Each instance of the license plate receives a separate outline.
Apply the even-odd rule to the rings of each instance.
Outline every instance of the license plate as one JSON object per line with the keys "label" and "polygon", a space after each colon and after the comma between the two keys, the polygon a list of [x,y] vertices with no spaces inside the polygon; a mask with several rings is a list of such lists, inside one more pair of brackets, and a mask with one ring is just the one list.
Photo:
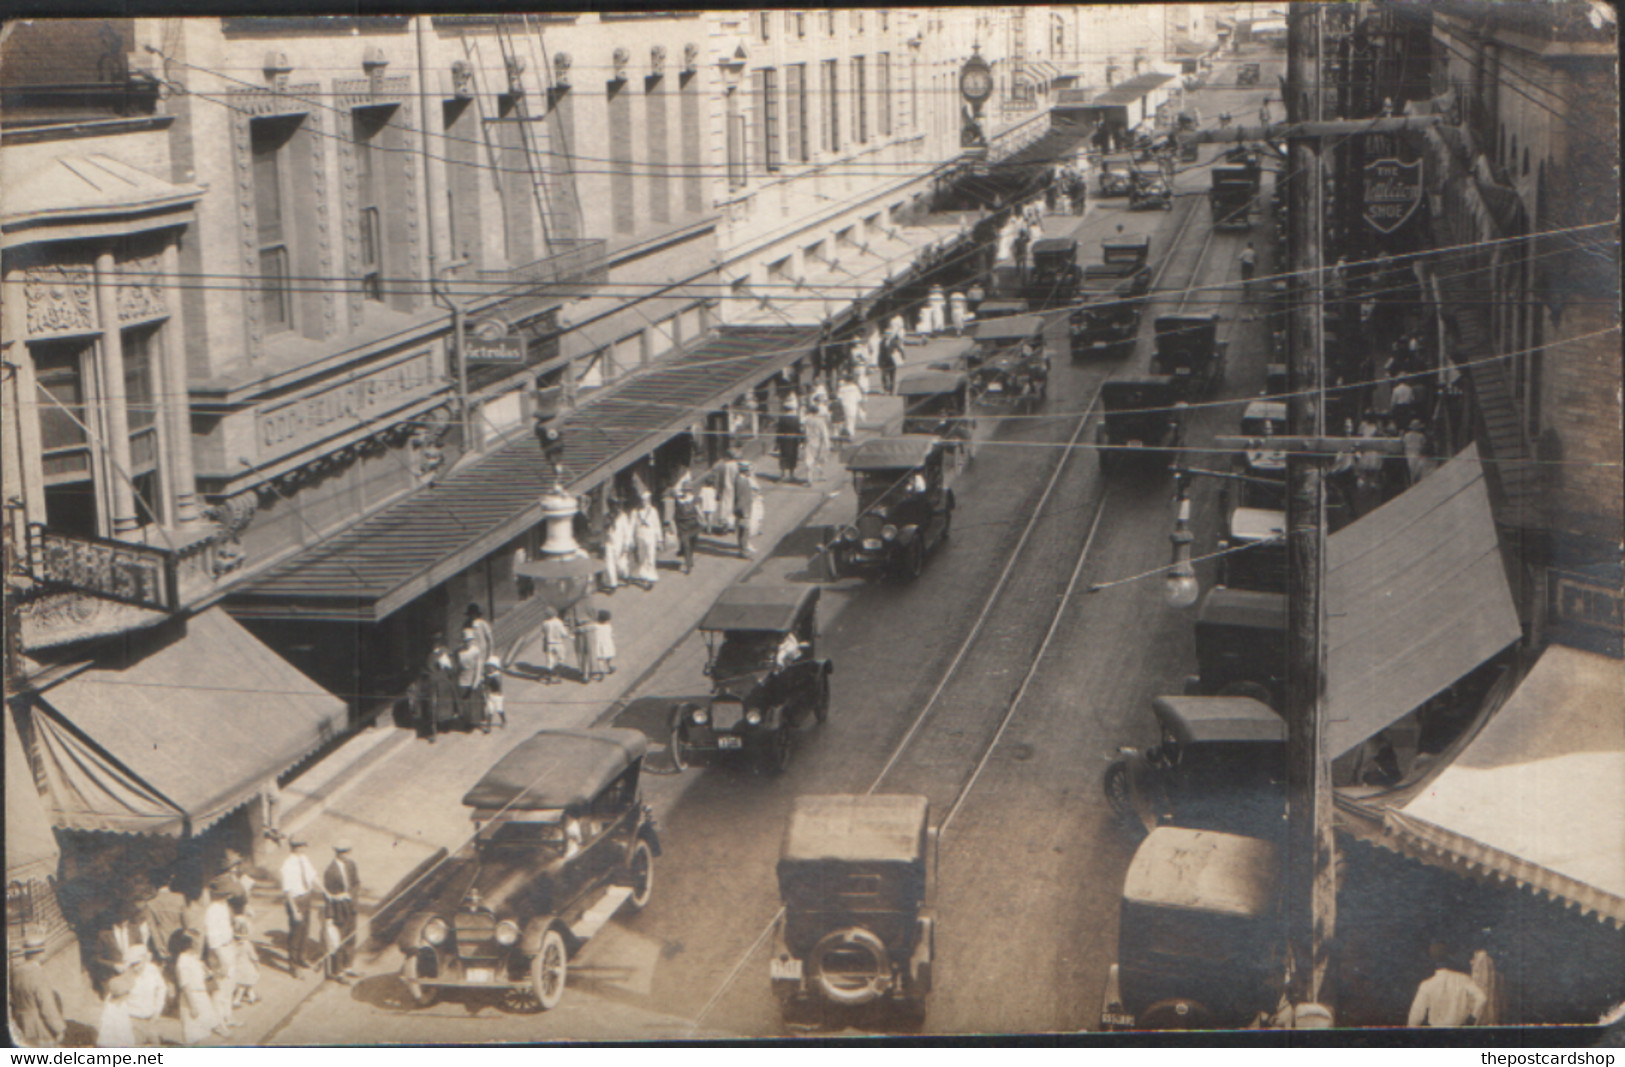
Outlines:
{"label": "license plate", "polygon": [[1106,1026],[1117,1026],[1127,1028],[1132,1028],[1135,1024],[1134,1016],[1124,1014],[1108,1013],[1103,1013],[1102,1017],[1102,1024]]}
{"label": "license plate", "polygon": [[1127,446],[1131,448],[1138,448],[1143,446],[1143,442],[1139,440],[1132,440],[1132,439],[1127,442]]}
{"label": "license plate", "polygon": [[866,551],[879,551],[883,545],[879,539],[865,539],[863,542],[863,549]]}
{"label": "license plate", "polygon": [[1002,383],[994,382],[988,385],[987,390],[989,392],[1002,392],[1003,388]]}
{"label": "license plate", "polygon": [[718,745],[719,749],[730,750],[741,749],[743,745],[742,738],[735,736],[723,735],[718,737]]}
{"label": "license plate", "polygon": [[494,970],[486,968],[470,968],[465,971],[467,981],[478,983],[491,983],[494,979]]}
{"label": "license plate", "polygon": [[1176,376],[1182,376],[1190,374],[1190,368],[1176,368],[1175,372]]}

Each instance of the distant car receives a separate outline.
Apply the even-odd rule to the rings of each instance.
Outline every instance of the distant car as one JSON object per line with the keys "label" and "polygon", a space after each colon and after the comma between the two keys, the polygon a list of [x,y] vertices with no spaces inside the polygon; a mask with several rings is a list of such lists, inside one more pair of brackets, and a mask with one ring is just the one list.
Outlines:
{"label": "distant car", "polygon": [[1186,695],[1249,696],[1280,711],[1279,700],[1285,696],[1287,598],[1285,594],[1232,588],[1220,584],[1208,590],[1199,606],[1194,629],[1197,674],[1185,678],[1183,690]]}
{"label": "distant car", "polygon": [[1217,338],[1218,313],[1203,315],[1161,315],[1154,320],[1156,349],[1150,367],[1154,374],[1172,376],[1183,399],[1215,394],[1223,379],[1229,342]]}
{"label": "distant car", "polygon": [[776,869],[784,907],[769,965],[771,985],[787,1015],[811,1004],[847,1010],[885,1002],[920,1020],[933,978],[935,914],[930,904],[935,873],[935,838],[930,826],[928,801],[923,796],[883,795],[803,796],[796,798]]}
{"label": "distant car", "polygon": [[1077,264],[1078,242],[1073,238],[1063,238],[1046,238],[1034,242],[1031,248],[1032,267],[1023,290],[1030,310],[1041,310],[1074,301],[1083,277],[1083,268]]}
{"label": "distant car", "polygon": [[543,730],[510,751],[462,798],[477,828],[473,842],[441,869],[435,883],[442,889],[433,906],[409,918],[398,941],[405,958],[399,976],[412,1006],[427,1006],[445,992],[494,995],[520,1010],[552,1010],[563,996],[569,960],[623,907],[641,911],[650,901],[660,843],[653,815],[640,797],[640,775],[647,742],[641,732],[624,729]]}
{"label": "distant car", "polygon": [[1108,473],[1139,465],[1165,474],[1183,446],[1185,409],[1175,382],[1170,378],[1162,376],[1108,381],[1101,386],[1102,415],[1096,437],[1102,471]]}
{"label": "distant car", "polygon": [[857,494],[858,514],[853,522],[835,531],[827,549],[834,578],[857,576],[872,579],[894,575],[911,581],[922,573],[927,556],[950,535],[955,496],[951,483],[954,466],[952,443],[922,435],[870,439],[856,448],[847,461]]}
{"label": "distant car", "polygon": [[1248,63],[1242,65],[1237,74],[1236,83],[1237,87],[1256,85],[1260,79],[1260,65],[1256,63]]}
{"label": "distant car", "polygon": [[831,661],[818,657],[816,611],[821,589],[816,585],[756,585],[746,583],[727,587],[698,624],[708,651],[706,668],[713,690],[708,698],[678,702],[671,711],[669,750],[676,767],[731,754],[757,758],[773,773],[786,769],[796,734],[809,719],[823,724],[829,714]]}
{"label": "distant car", "polygon": [[1127,158],[1108,159],[1101,161],[1098,180],[1100,196],[1105,197],[1128,196],[1131,190],[1133,169],[1131,162]]}
{"label": "distant car", "polygon": [[1173,206],[1173,194],[1168,182],[1161,174],[1145,172],[1136,173],[1130,192],[1129,210],[1171,210]]}

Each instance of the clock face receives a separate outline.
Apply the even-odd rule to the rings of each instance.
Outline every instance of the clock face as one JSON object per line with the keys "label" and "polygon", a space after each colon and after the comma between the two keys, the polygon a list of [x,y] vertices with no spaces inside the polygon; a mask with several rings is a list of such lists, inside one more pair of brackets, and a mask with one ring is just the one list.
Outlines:
{"label": "clock face", "polygon": [[986,99],[991,93],[993,88],[991,74],[985,67],[971,67],[963,72],[961,78],[961,89],[964,96],[974,101]]}

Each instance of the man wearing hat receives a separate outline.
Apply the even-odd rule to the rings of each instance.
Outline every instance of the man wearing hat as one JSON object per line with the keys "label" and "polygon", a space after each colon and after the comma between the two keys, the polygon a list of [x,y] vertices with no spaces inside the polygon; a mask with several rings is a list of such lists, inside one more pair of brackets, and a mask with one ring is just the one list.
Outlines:
{"label": "man wearing hat", "polygon": [[280,877],[288,923],[288,962],[290,974],[297,978],[305,965],[305,955],[310,922],[314,903],[314,895],[319,885],[317,872],[305,851],[307,843],[301,835],[295,835],[290,841],[290,853],[281,867]]}
{"label": "man wearing hat", "polygon": [[41,962],[46,946],[44,931],[30,926],[25,932],[22,957],[12,963],[9,973],[9,1004],[13,1027],[12,1032],[20,1043],[29,1047],[54,1047],[63,1045],[65,1026],[59,996],[46,975]]}
{"label": "man wearing hat", "polygon": [[357,867],[351,856],[351,844],[347,841],[340,841],[334,847],[334,857],[324,872],[323,885],[326,901],[326,926],[330,928],[336,942],[328,946],[326,972],[328,979],[341,982],[358,975],[351,967],[357,927],[355,897],[359,883]]}

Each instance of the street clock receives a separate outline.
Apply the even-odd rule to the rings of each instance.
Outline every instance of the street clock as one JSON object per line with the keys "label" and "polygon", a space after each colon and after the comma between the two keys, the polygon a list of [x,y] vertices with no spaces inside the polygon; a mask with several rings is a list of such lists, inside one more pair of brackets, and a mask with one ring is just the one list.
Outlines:
{"label": "street clock", "polygon": [[989,64],[977,53],[967,61],[960,74],[960,88],[965,99],[975,105],[980,105],[993,94],[993,80]]}

